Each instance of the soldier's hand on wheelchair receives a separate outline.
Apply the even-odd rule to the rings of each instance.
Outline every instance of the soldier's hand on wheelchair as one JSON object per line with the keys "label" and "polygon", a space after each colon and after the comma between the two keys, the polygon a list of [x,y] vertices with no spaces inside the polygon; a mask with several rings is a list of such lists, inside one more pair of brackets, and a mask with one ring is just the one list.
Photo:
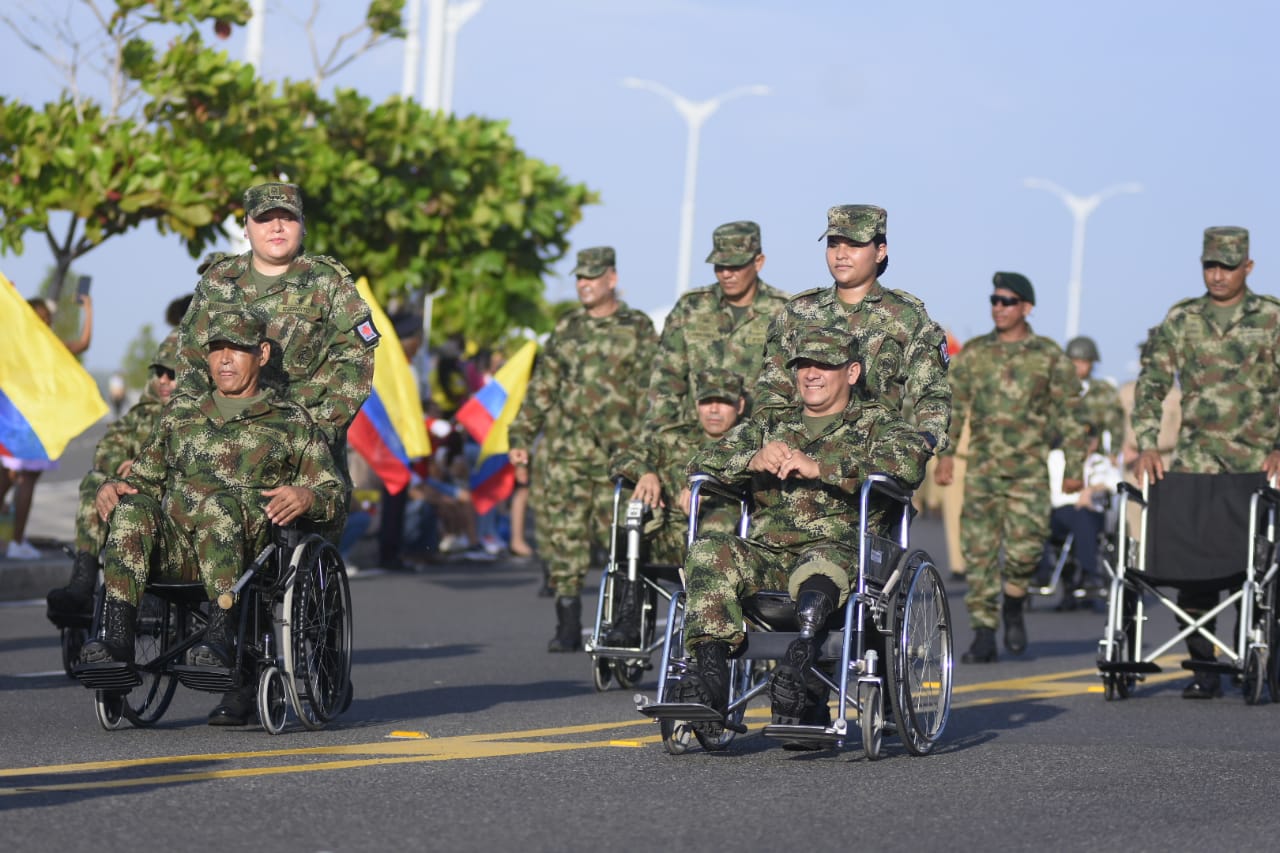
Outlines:
{"label": "soldier's hand on wheelchair", "polygon": [[1280,478],[1280,450],[1272,450],[1263,461],[1263,470],[1269,481],[1273,483]]}
{"label": "soldier's hand on wheelchair", "polygon": [[1151,482],[1163,479],[1164,469],[1163,462],[1159,452],[1155,450],[1146,450],[1140,454],[1135,464],[1134,473],[1140,483],[1145,478]]}
{"label": "soldier's hand on wheelchair", "polygon": [[291,486],[282,486],[261,492],[262,496],[271,498],[266,508],[266,513],[271,522],[279,526],[286,526],[306,513],[313,505],[315,497],[313,492],[305,487]]}
{"label": "soldier's hand on wheelchair", "polygon": [[95,507],[101,519],[107,521],[122,496],[138,493],[136,489],[125,482],[106,482],[99,490],[95,499]]}
{"label": "soldier's hand on wheelchair", "polygon": [[633,499],[642,501],[648,508],[653,509],[666,505],[661,499],[661,485],[657,475],[651,472],[641,476],[637,482],[633,494]]}

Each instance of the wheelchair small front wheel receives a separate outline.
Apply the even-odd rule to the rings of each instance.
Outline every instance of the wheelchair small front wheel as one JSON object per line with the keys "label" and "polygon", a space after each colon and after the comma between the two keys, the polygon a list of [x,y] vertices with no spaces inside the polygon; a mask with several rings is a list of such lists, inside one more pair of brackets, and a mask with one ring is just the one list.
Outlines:
{"label": "wheelchair small front wheel", "polygon": [[1266,667],[1265,654],[1263,650],[1255,646],[1248,649],[1246,653],[1243,672],[1242,686],[1245,702],[1250,705],[1260,704],[1266,679],[1265,671]]}
{"label": "wheelchair small front wheel", "polygon": [[283,731],[287,719],[288,699],[283,675],[276,666],[269,666],[262,672],[258,682],[257,697],[258,715],[263,727],[269,734],[276,735]]}
{"label": "wheelchair small front wheel", "polygon": [[686,752],[690,743],[692,731],[688,722],[676,720],[661,719],[660,726],[664,748],[670,755],[680,755]]}
{"label": "wheelchair small front wheel", "polygon": [[620,660],[614,660],[612,668],[614,678],[622,688],[629,689],[636,687],[642,678],[646,668],[643,663],[638,663],[633,660]]}
{"label": "wheelchair small front wheel", "polygon": [[861,729],[864,752],[869,760],[878,760],[881,756],[884,721],[884,711],[881,687],[877,682],[861,682],[858,686],[859,721]]}
{"label": "wheelchair small front wheel", "polygon": [[606,692],[610,687],[610,683],[613,671],[611,662],[607,659],[598,657],[593,660],[592,664],[593,684],[597,692]]}
{"label": "wheelchair small front wheel", "polygon": [[97,690],[95,694],[95,712],[98,720],[103,729],[110,731],[121,729],[126,721],[124,713],[125,699],[125,694],[113,691]]}

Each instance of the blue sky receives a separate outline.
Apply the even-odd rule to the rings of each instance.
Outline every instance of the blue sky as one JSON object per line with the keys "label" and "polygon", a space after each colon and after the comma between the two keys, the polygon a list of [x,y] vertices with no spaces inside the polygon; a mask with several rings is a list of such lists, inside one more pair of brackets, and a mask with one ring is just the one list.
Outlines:
{"label": "blue sky", "polygon": [[[1144,192],[1110,198],[1087,220],[1081,331],[1096,338],[1103,357],[1100,373],[1122,380],[1136,375],[1137,346],[1175,300],[1203,293],[1198,260],[1203,228],[1234,223],[1252,230],[1253,289],[1276,294],[1272,270],[1280,229],[1274,146],[1280,66],[1271,56],[1280,8],[1265,2],[1034,2],[792,3],[763,0],[490,0],[459,32],[455,111],[508,119],[520,145],[603,196],[570,235],[575,247],[615,245],[624,299],[647,311],[673,303],[686,126],[667,100],[620,85],[627,76],[651,79],[697,101],[746,84],[767,84],[772,94],[727,102],[703,127],[698,174],[692,285],[714,280],[705,258],[714,226],[750,218],[762,224],[766,281],[792,292],[830,284],[819,237],[831,204],[874,203],[887,207],[891,264],[883,283],[924,298],[933,317],[963,339],[988,331],[990,276],[999,269],[1025,273],[1040,297],[1031,321],[1036,331],[1063,342],[1073,219],[1061,200],[1023,186],[1025,177],[1048,178],[1081,196],[1134,180]],[[176,241],[146,228],[92,251],[76,268],[93,276],[99,323],[87,365],[110,370],[144,321],[161,327],[164,303],[195,285],[194,265]],[[300,28],[280,0],[269,0],[266,77],[308,77],[312,70]],[[348,67],[333,81],[378,98],[399,93],[403,52],[398,41]],[[0,269],[29,295],[51,261],[42,241],[31,237],[24,256],[0,256]],[[40,103],[56,94],[55,74],[28,73],[0,84],[7,96]],[[320,20],[322,43],[354,24],[357,4],[326,0]],[[572,297],[571,255],[546,282],[550,299]],[[0,28],[0,50],[9,58],[26,49]],[[226,43],[233,57],[243,53],[242,32]]]}

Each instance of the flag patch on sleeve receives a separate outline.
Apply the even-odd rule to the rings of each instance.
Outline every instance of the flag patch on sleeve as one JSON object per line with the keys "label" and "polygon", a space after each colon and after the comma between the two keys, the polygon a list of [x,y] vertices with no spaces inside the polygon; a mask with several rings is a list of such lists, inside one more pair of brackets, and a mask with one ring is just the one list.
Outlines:
{"label": "flag patch on sleeve", "polygon": [[380,338],[380,334],[377,330],[374,324],[371,316],[366,316],[363,320],[359,321],[354,327],[355,331],[364,342],[366,346],[373,346]]}

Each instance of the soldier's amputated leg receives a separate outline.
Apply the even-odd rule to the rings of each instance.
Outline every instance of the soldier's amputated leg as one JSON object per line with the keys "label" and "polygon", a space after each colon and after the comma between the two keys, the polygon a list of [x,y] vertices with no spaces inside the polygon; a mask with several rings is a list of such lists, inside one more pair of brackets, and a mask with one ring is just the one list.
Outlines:
{"label": "soldier's amputated leg", "polygon": [[102,625],[103,635],[87,641],[82,647],[80,655],[80,662],[90,664],[111,663],[134,664],[134,638],[137,609],[132,603],[109,597],[104,604]]}
{"label": "soldier's amputated leg", "polygon": [[808,671],[816,661],[818,654],[816,639],[839,600],[839,589],[831,579],[823,574],[806,579],[801,585],[795,606],[800,632],[799,637],[790,644],[771,675],[769,688],[774,722],[780,724],[801,724],[820,697],[809,687],[813,677]]}

